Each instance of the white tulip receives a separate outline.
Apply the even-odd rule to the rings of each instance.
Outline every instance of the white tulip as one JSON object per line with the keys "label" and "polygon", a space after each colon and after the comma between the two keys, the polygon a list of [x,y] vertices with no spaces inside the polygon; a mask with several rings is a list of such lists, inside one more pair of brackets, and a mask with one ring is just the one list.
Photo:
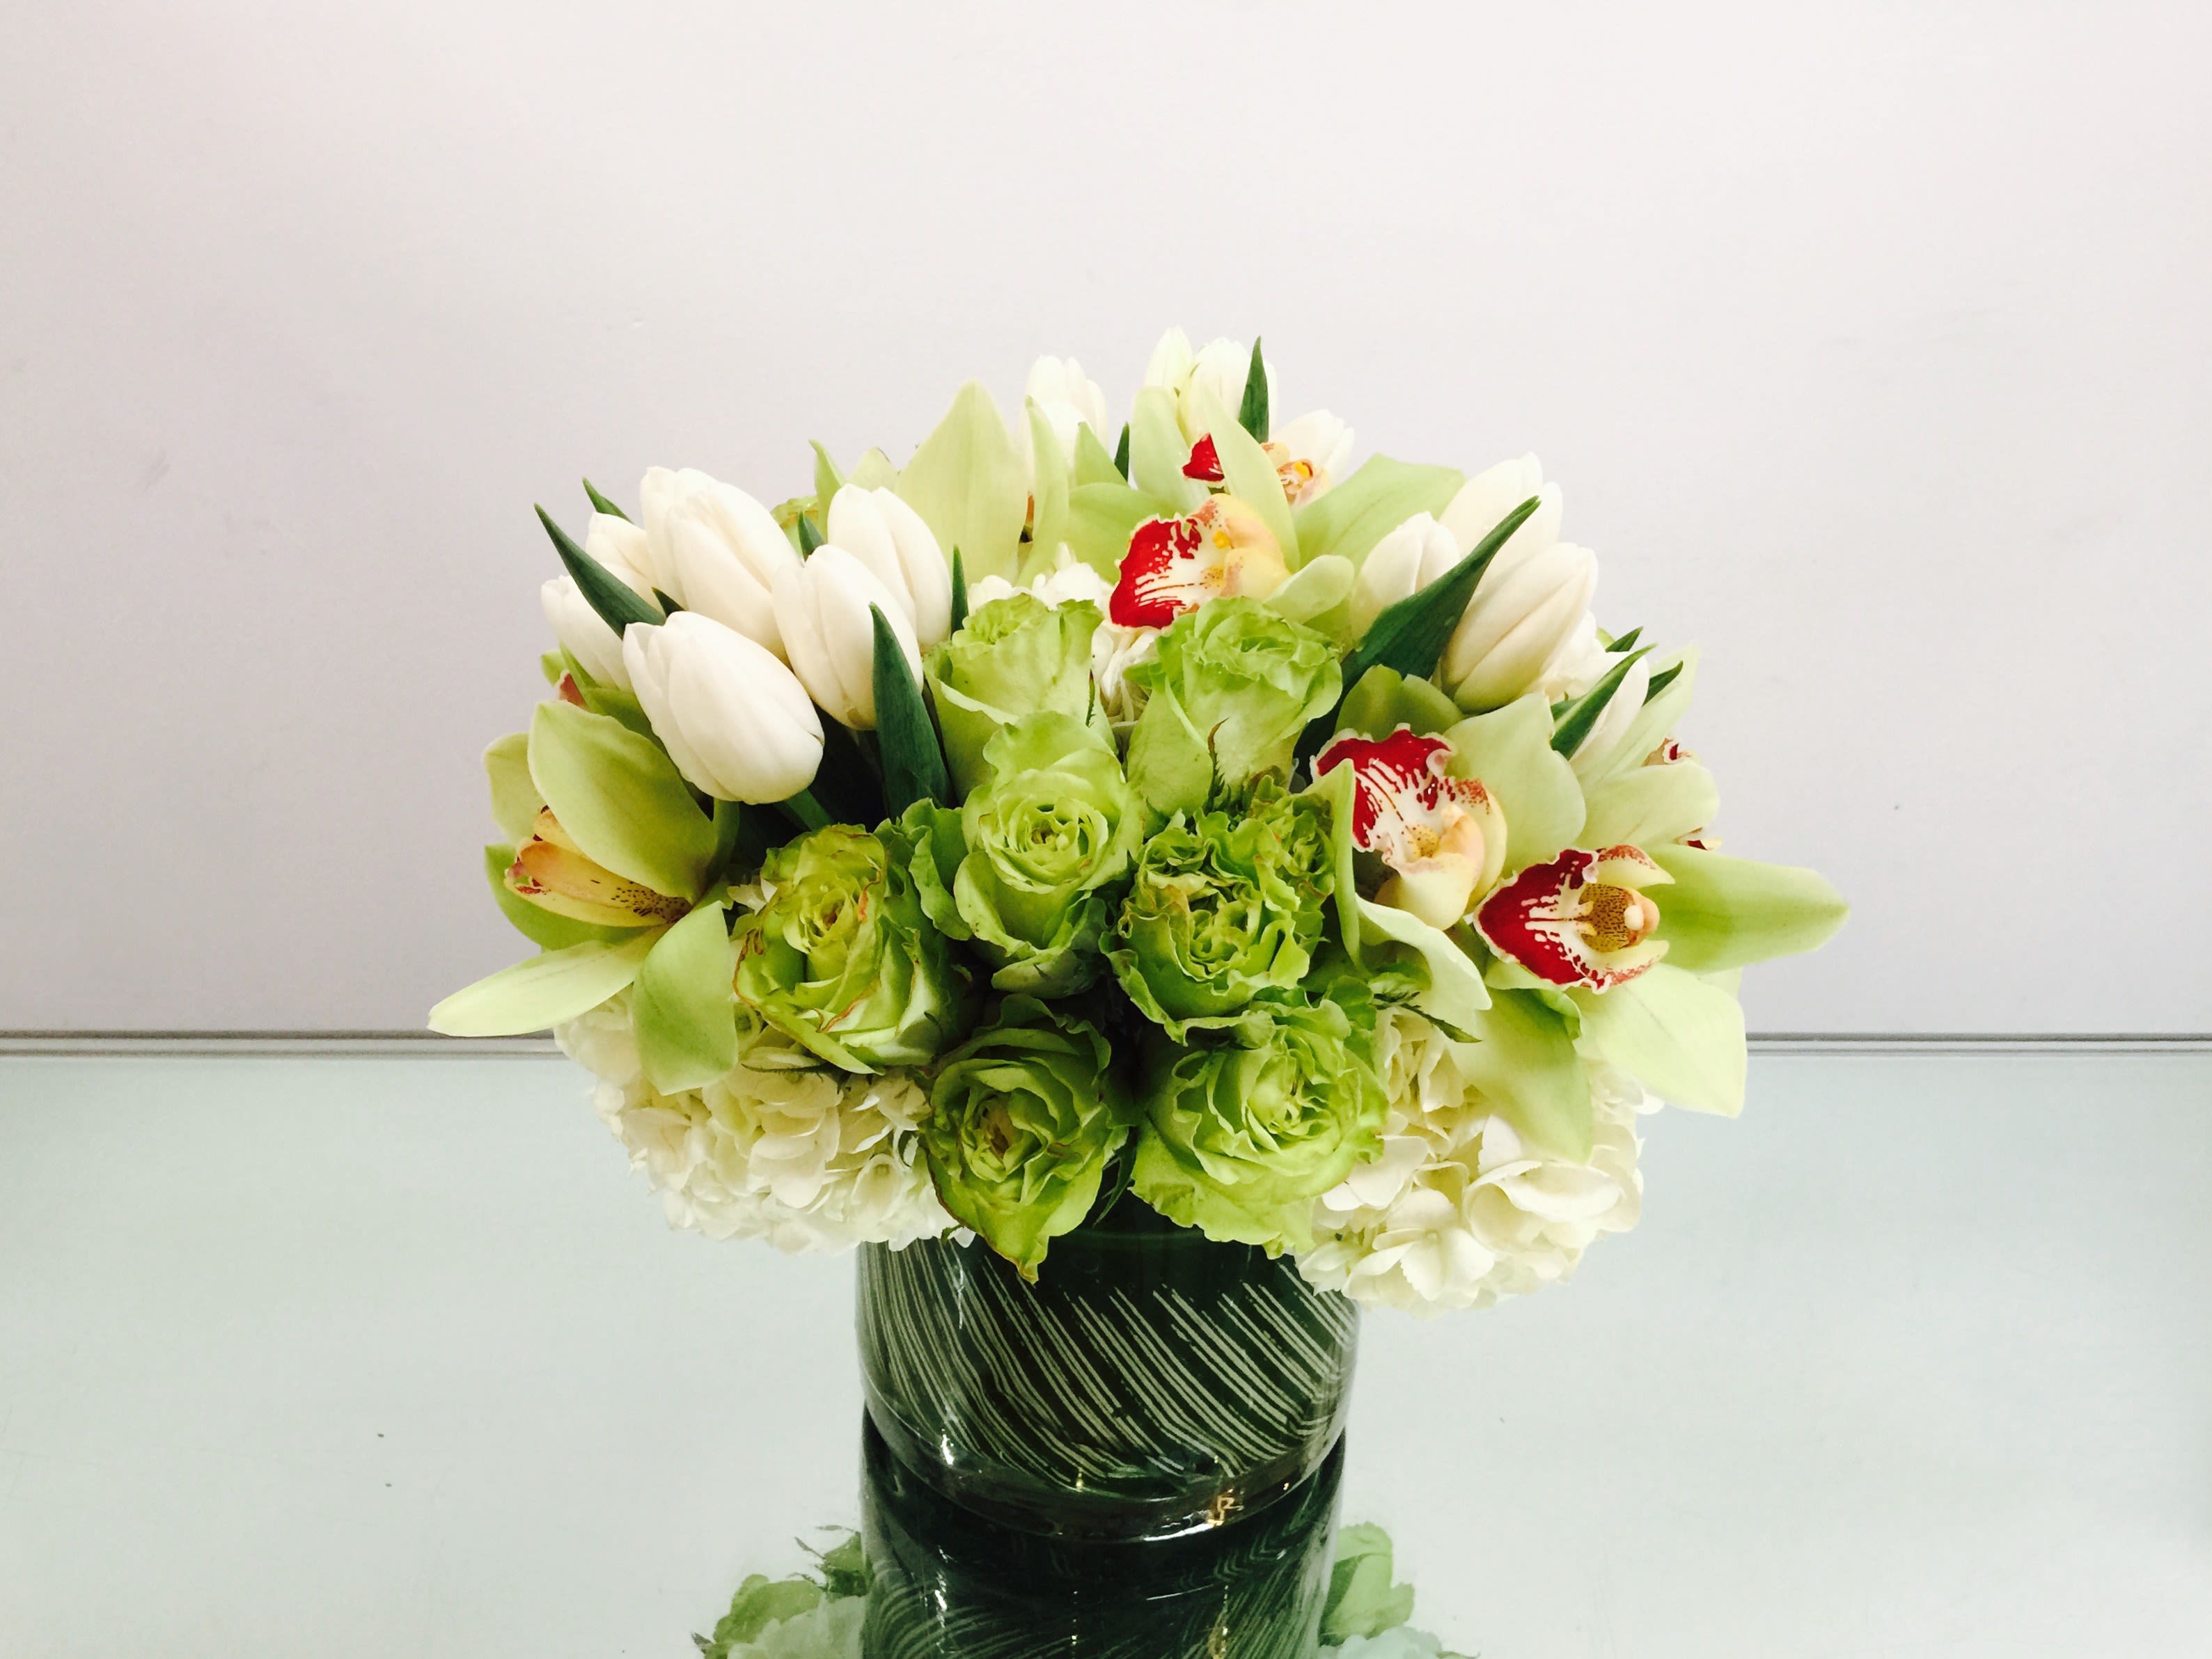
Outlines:
{"label": "white tulip", "polygon": [[[1573,770],[1580,778],[1590,778],[1613,756],[1641,712],[1648,692],[1651,670],[1650,657],[1644,657],[1633,663],[1595,722],[1570,757]],[[1618,657],[1607,653],[1601,658],[1600,677],[1619,661]]]}
{"label": "white tulip", "polygon": [[901,601],[858,557],[837,544],[827,544],[779,578],[775,592],[777,618],[793,671],[814,700],[840,722],[853,729],[873,729],[877,718],[873,691],[873,630],[871,606],[882,611],[918,682],[922,673],[919,646]]}
{"label": "white tulip", "polygon": [[[1111,445],[1107,404],[1102,388],[1085,374],[1079,361],[1046,356],[1036,359],[1029,371],[1024,396],[1045,418],[1066,456],[1073,459],[1079,426],[1088,425],[1102,444]],[[1010,431],[1027,467],[1034,477],[1033,441],[1025,407],[1009,419]]]}
{"label": "white tulip", "polygon": [[541,588],[541,605],[560,645],[593,680],[629,690],[631,683],[623,659],[621,640],[590,605],[572,578],[565,574],[545,582]]}
{"label": "white tulip", "polygon": [[1462,552],[1470,550],[1516,507],[1533,495],[1540,504],[1492,557],[1446,650],[1441,677],[1461,706],[1474,711],[1498,708],[1534,689],[1558,695],[1577,641],[1595,629],[1586,620],[1598,573],[1594,553],[1559,540],[1564,507],[1559,486],[1544,482],[1540,461],[1531,454],[1489,468],[1465,483],[1441,517]]}
{"label": "white tulip", "polygon": [[588,555],[643,598],[651,599],[653,588],[658,580],[648,538],[641,526],[616,514],[594,513],[583,546]]}
{"label": "white tulip", "polygon": [[1559,540],[1563,518],[1563,498],[1557,484],[1545,483],[1539,459],[1532,453],[1489,468],[1465,483],[1440,517],[1458,539],[1462,552],[1469,550],[1516,507],[1533,495],[1540,498],[1540,506],[1517,530],[1507,545],[1548,544]]}
{"label": "white tulip", "polygon": [[1351,596],[1349,620],[1355,632],[1364,635],[1384,608],[1416,592],[1449,570],[1462,558],[1462,550],[1451,532],[1427,513],[1410,518],[1380,540],[1362,562]]}
{"label": "white tulip", "polygon": [[749,495],[695,469],[675,470],[649,469],[640,489],[645,536],[659,585],[688,610],[711,617],[781,656],[785,654],[775,618],[773,592],[777,574],[799,562],[799,555],[767,508]]}
{"label": "white tulip", "polygon": [[923,649],[935,646],[950,633],[951,581],[949,562],[924,520],[890,489],[865,489],[848,483],[833,495],[828,512],[826,541],[851,554],[876,575],[896,600]]}
{"label": "white tulip", "polygon": [[[1233,415],[1239,410],[1251,360],[1250,348],[1243,343],[1218,337],[1194,353],[1185,331],[1177,326],[1165,332],[1150,357],[1144,381],[1145,386],[1164,388],[1174,395],[1185,437],[1193,442],[1204,434],[1195,418],[1194,387],[1205,386],[1219,407]],[[1275,382],[1272,362],[1263,356],[1262,364],[1273,409]]]}
{"label": "white tulip", "polygon": [[633,623],[623,632],[623,653],[638,702],[678,769],[691,784],[716,799],[750,803],[783,801],[809,787],[818,769],[823,747],[822,728],[814,707],[789,667],[759,643],[696,611],[674,612],[662,626]]}

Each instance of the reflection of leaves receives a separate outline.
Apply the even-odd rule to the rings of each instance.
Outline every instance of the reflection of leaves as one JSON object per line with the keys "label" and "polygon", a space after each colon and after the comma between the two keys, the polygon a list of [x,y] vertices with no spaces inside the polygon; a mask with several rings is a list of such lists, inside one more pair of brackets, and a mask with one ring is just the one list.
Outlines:
{"label": "reflection of leaves", "polygon": [[1388,1533],[1369,1522],[1347,1528],[1340,1534],[1321,1627],[1322,1640],[1340,1644],[1355,1637],[1373,1637],[1405,1624],[1411,1615],[1415,1595],[1412,1586],[1393,1584],[1393,1546]]}
{"label": "reflection of leaves", "polygon": [[867,1595],[872,1576],[860,1534],[847,1530],[838,1543],[825,1550],[800,1541],[800,1547],[815,1559],[815,1570],[775,1580],[757,1573],[744,1580],[711,1637],[694,1633],[693,1642],[705,1659],[731,1659],[735,1650],[756,1643],[772,1626],[812,1612],[824,1603]]}

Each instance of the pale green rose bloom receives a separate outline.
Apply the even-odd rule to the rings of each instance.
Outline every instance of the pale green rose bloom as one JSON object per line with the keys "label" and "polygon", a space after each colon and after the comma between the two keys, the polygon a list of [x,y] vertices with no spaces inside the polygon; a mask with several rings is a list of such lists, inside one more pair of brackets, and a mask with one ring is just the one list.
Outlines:
{"label": "pale green rose bloom", "polygon": [[758,879],[770,896],[763,909],[741,917],[732,933],[739,958],[734,978],[741,1062],[754,1067],[830,1063],[856,1073],[927,1062],[958,1039],[966,1024],[967,976],[951,960],[948,941],[926,918],[908,869],[904,846],[847,825],[817,830],[769,854]]}
{"label": "pale green rose bloom", "polygon": [[1285,796],[1270,781],[1241,811],[1209,811],[1193,821],[1180,813],[1146,842],[1108,952],[1121,982],[1137,1007],[1180,1040],[1192,1026],[1226,1024],[1262,992],[1292,990],[1305,978],[1323,931],[1325,902],[1333,887],[1334,855],[1328,800],[1314,796]]}
{"label": "pale green rose bloom", "polygon": [[1273,1255],[1310,1248],[1312,1201],[1342,1181],[1358,1163],[1377,1153],[1387,1102],[1372,1057],[1373,1006],[1348,983],[1322,1001],[1255,1002],[1233,1029],[1233,1043],[1188,1048],[1160,1034],[1150,1047],[1138,1100],[1146,1121],[1133,1164],[1133,1191],[1160,1213],[1216,1241],[1255,1243]]}
{"label": "pale green rose bloom", "polygon": [[1098,976],[1100,939],[1111,918],[1116,888],[1142,836],[1142,808],[1121,772],[1110,740],[1074,715],[1050,711],[1025,716],[999,732],[985,745],[986,779],[967,799],[959,814],[963,854],[950,887],[959,924],[996,967],[992,983],[1000,989],[1057,996],[1081,989]]}
{"label": "pale green rose bloom", "polygon": [[1085,720],[1110,735],[1110,728],[1092,690],[1090,642],[1103,617],[1097,605],[1082,600],[1051,606],[1033,594],[1022,592],[983,605],[969,615],[963,627],[929,656],[927,671],[955,790],[965,797],[985,776],[984,748],[998,732],[1024,715],[1050,709]]}
{"label": "pale green rose bloom", "polygon": [[1251,599],[1223,597],[1186,612],[1158,636],[1156,660],[1130,669],[1129,677],[1151,694],[1130,739],[1129,774],[1157,814],[1200,811],[1220,789],[1238,790],[1264,771],[1287,775],[1297,739],[1307,724],[1334,708],[1342,687],[1338,650],[1326,636]]}
{"label": "pale green rose bloom", "polygon": [[1097,1199],[1104,1167],[1128,1135],[1129,1115],[1125,1095],[1110,1072],[1111,1045],[1095,1027],[1057,1006],[1018,994],[1006,999],[995,1022],[949,1055],[938,1071],[922,1131],[922,1146],[944,1208],[1032,1279],[1050,1241],[1079,1225]]}

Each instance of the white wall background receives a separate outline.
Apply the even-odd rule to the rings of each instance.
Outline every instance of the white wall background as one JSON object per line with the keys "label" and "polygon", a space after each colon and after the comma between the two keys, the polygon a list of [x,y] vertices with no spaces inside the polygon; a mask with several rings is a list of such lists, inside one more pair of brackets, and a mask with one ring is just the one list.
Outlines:
{"label": "white wall background", "polygon": [[1333,406],[1372,448],[1473,465],[1534,447],[1567,489],[1570,532],[1606,559],[1601,614],[1707,650],[1692,741],[1721,775],[1731,849],[1823,867],[1857,901],[1856,922],[1826,954],[1753,977],[1755,1029],[2203,1030],[2212,1000],[2204,880],[2212,479],[2212,27],[2200,11],[2106,4],[1828,8],[568,4],[0,3],[0,552],[9,652],[0,748],[0,1028],[406,1028],[442,993],[518,953],[481,889],[479,747],[526,720],[543,632],[534,589],[553,567],[530,502],[578,516],[580,471],[628,498],[647,464],[701,465],[774,500],[805,486],[808,438],[903,454],[969,374],[1011,396],[1036,352],[1073,352],[1125,399],[1160,326],[1267,337],[1289,407]]}

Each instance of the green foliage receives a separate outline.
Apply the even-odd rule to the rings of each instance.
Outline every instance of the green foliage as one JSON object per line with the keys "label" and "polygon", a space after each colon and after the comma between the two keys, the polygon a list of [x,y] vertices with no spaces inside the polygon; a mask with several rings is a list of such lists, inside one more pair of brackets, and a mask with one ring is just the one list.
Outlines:
{"label": "green foliage", "polygon": [[690,899],[699,896],[715,858],[717,838],[713,823],[663,750],[614,719],[556,701],[538,704],[529,736],[527,756],[531,780],[564,830],[586,855],[607,869],[667,895]]}
{"label": "green foliage", "polygon": [[666,931],[645,959],[634,988],[631,1006],[633,1030],[647,1080],[665,1093],[697,1087],[728,1072],[738,1060],[732,981],[737,953],[726,922],[723,902],[697,907]]}
{"label": "green foliage", "polygon": [[899,641],[879,607],[870,605],[873,633],[872,685],[886,811],[895,818],[917,800],[945,801],[950,793],[944,758],[928,709]]}
{"label": "green foliage", "polygon": [[1271,434],[1271,418],[1269,390],[1260,338],[1255,336],[1237,417],[1241,429],[1256,442],[1264,443]]}
{"label": "green foliage", "polygon": [[632,622],[656,625],[665,619],[662,612],[616,577],[576,543],[540,507],[535,508],[563,564],[587,603],[619,637]]}

